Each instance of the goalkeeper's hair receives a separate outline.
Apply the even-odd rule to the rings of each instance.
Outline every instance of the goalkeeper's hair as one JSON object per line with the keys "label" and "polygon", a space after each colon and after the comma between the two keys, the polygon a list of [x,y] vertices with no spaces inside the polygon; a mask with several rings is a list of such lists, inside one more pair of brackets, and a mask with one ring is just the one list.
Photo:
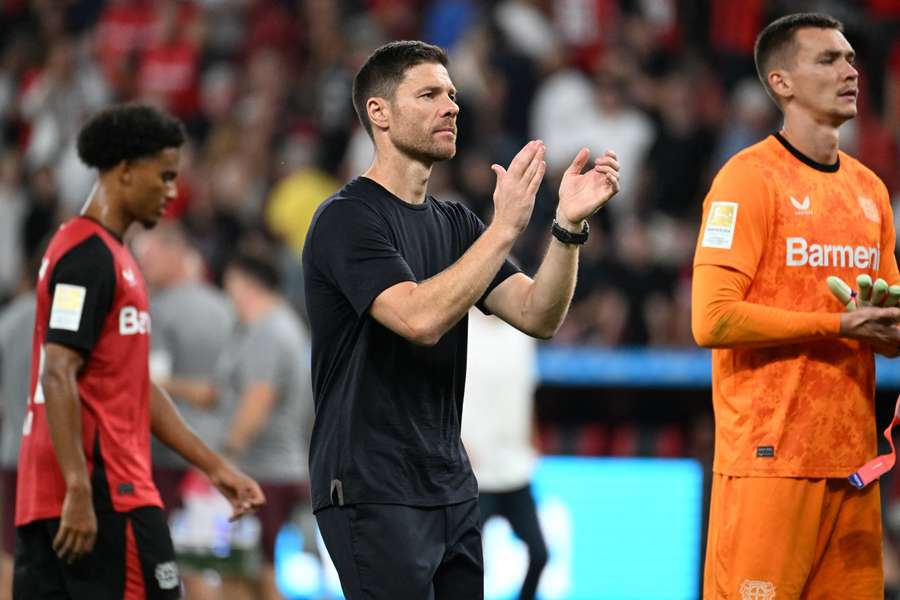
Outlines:
{"label": "goalkeeper's hair", "polygon": [[778,61],[784,64],[788,62],[788,50],[792,49],[796,30],[804,28],[835,29],[843,33],[844,27],[842,22],[828,15],[820,13],[797,13],[784,16],[767,25],[758,35],[754,47],[754,60],[758,76],[768,94],[776,103],[780,105],[778,98],[768,83],[768,74],[773,64]]}
{"label": "goalkeeper's hair", "polygon": [[111,169],[123,161],[132,161],[153,156],[165,149],[181,147],[185,140],[185,134],[181,122],[165,112],[148,105],[132,103],[111,106],[93,116],[82,128],[77,139],[78,155],[85,164],[102,172]]}
{"label": "goalkeeper's hair", "polygon": [[352,93],[353,104],[358,117],[369,136],[373,137],[372,125],[367,114],[366,103],[371,97],[379,97],[391,100],[409,68],[426,63],[440,64],[447,68],[448,58],[444,50],[437,46],[420,41],[403,40],[389,43],[378,48],[369,56],[354,78]]}

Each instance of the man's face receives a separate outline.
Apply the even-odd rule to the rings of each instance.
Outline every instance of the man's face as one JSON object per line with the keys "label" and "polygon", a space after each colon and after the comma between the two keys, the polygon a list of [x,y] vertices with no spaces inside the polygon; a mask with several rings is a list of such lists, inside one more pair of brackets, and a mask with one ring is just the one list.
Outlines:
{"label": "man's face", "polygon": [[855,52],[843,34],[836,29],[802,28],[794,33],[793,61],[785,71],[792,84],[793,102],[817,121],[825,121],[837,126],[857,115],[856,101],[858,94],[858,73],[853,64]]}
{"label": "man's face", "polygon": [[409,156],[430,163],[450,159],[455,155],[457,129],[456,118],[460,109],[456,103],[456,90],[445,67],[437,63],[423,63],[407,69],[403,80],[398,86],[390,103],[391,112],[389,134],[391,140],[396,147]]}
{"label": "man's face", "polygon": [[178,148],[167,148],[155,155],[136,160],[129,164],[131,176],[126,189],[124,189],[126,209],[132,218],[148,228],[154,227],[164,213],[168,202],[174,199],[178,193],[175,185],[180,153]]}

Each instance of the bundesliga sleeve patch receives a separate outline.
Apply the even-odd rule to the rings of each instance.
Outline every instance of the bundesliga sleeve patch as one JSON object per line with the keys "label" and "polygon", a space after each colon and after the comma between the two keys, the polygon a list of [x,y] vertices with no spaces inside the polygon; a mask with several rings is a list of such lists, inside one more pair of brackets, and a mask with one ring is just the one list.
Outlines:
{"label": "bundesliga sleeve patch", "polygon": [[56,285],[53,300],[49,322],[49,328],[73,331],[79,331],[86,295],[86,287],[61,283]]}
{"label": "bundesliga sleeve patch", "polygon": [[734,202],[715,201],[711,203],[709,215],[706,224],[701,245],[703,247],[723,249],[730,249],[732,245],[739,205]]}

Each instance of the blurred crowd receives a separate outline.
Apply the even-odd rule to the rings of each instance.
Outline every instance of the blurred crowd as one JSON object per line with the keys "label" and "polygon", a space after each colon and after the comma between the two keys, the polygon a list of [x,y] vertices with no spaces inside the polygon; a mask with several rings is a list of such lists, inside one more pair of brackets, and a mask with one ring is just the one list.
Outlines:
{"label": "blurred crowd", "polygon": [[368,165],[373,147],[354,116],[350,95],[353,74],[370,51],[386,40],[417,37],[447,48],[461,107],[457,158],[436,168],[431,191],[438,198],[464,201],[488,221],[494,180],[491,162],[506,164],[528,139],[542,138],[548,146],[548,170],[531,225],[515,247],[515,257],[527,270],[535,267],[545,247],[560,173],[582,145],[596,154],[612,148],[622,164],[622,192],[595,218],[591,239],[584,250],[575,304],[557,342],[605,345],[689,346],[689,270],[702,199],[712,174],[734,153],[779,128],[779,116],[754,75],[752,52],[755,35],[770,19],[786,12],[821,9],[843,19],[859,56],[863,85],[859,118],[844,127],[841,146],[875,170],[896,194],[900,182],[897,150],[900,126],[900,3],[890,0],[381,0],[4,0],[0,12],[0,299],[11,297],[29,255],[59,222],[78,211],[95,177],[77,160],[73,138],[86,117],[111,102],[138,99],[161,105],[185,121],[190,137],[179,180],[179,197],[168,215],[182,221],[207,262],[210,278],[218,283],[229,251],[246,236],[276,242],[288,273],[284,292],[302,312],[302,277],[296,260],[312,213],[321,201]]}

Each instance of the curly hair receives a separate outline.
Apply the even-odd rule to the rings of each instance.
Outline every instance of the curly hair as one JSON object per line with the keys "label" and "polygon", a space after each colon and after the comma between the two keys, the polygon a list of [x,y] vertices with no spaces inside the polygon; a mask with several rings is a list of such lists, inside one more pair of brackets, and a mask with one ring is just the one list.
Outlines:
{"label": "curly hair", "polygon": [[93,116],[80,131],[77,141],[78,155],[87,166],[104,171],[111,169],[122,161],[130,161],[155,155],[165,149],[181,147],[185,140],[185,133],[181,121],[158,109],[147,105],[130,103],[117,105],[107,108]]}

